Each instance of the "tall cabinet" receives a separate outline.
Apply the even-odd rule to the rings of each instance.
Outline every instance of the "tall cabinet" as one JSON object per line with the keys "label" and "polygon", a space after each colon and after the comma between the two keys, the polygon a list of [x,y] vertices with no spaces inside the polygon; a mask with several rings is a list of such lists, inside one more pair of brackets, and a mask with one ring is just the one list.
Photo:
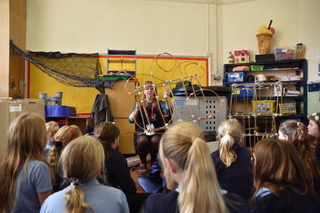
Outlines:
{"label": "tall cabinet", "polygon": [[135,154],[134,141],[134,136],[133,134],[135,130],[135,124],[129,123],[128,118],[130,114],[135,103],[135,94],[129,94],[128,91],[134,91],[136,83],[137,82],[132,80],[128,81],[122,81],[116,81],[114,87],[111,89],[104,89],[107,95],[110,103],[110,107],[115,123],[119,128],[121,132],[120,137],[120,142],[119,151],[124,154]]}
{"label": "tall cabinet", "polygon": [[[287,60],[267,62],[261,62],[234,64],[224,64],[224,86],[228,86],[232,88],[232,94],[229,99],[229,108],[228,113],[230,118],[237,118],[242,122],[246,140],[248,146],[253,146],[255,142],[266,137],[271,137],[277,134],[278,127],[281,122],[288,119],[294,119],[303,122],[307,125],[307,61],[304,59],[299,59],[295,60]],[[234,71],[236,70],[248,70],[246,71]]]}

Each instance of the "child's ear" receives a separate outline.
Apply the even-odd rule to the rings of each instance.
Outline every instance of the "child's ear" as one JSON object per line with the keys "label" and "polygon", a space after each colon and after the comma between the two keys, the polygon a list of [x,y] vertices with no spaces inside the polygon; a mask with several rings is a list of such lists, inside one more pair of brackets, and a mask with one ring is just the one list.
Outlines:
{"label": "child's ear", "polygon": [[176,163],[169,158],[166,158],[164,159],[168,169],[169,169],[174,173],[178,172],[177,171],[177,167]]}

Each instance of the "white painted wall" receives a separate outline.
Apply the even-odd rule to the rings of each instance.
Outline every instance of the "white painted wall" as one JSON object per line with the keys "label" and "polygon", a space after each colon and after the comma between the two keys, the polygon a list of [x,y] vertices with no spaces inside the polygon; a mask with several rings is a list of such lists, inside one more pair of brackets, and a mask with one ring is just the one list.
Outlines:
{"label": "white painted wall", "polygon": [[[308,61],[308,80],[320,80],[318,73],[317,66],[320,48],[320,0],[266,0],[244,1],[241,3],[219,5],[218,16],[219,23],[218,26],[218,35],[219,45],[218,49],[222,56],[218,60],[218,67],[222,68],[224,63],[227,63],[228,52],[237,49],[251,49],[251,60],[255,60],[253,55],[259,54],[257,45],[256,34],[259,26],[263,24],[268,26],[270,19],[274,20],[272,26],[277,30],[272,40],[271,47],[294,46],[301,42],[305,44],[306,48],[306,58]],[[308,110],[309,114],[320,111],[319,92],[313,92],[308,94]]]}
{"label": "white painted wall", "polygon": [[28,17],[27,48],[34,50],[52,51],[57,50],[63,52],[81,52],[88,53],[93,52],[106,53],[107,48],[116,49],[137,49],[137,54],[158,54],[163,52],[167,52],[178,55],[206,56],[208,47],[207,34],[208,25],[207,22],[207,8],[205,4],[184,3],[136,0],[28,0]]}
{"label": "white painted wall", "polygon": [[[228,52],[237,49],[251,49],[251,60],[254,60],[254,54],[258,54],[256,35],[259,26],[263,24],[268,25],[271,18],[276,32],[272,40],[272,47],[293,46],[300,42],[305,43],[307,51],[306,56],[309,67],[309,79],[319,80],[317,67],[320,44],[320,0],[228,0],[218,1],[218,4],[205,4],[203,0],[94,0],[28,0],[27,19],[27,49],[34,51],[53,51],[87,53],[96,52],[105,53],[107,48],[120,49],[137,49],[138,54],[149,54],[156,55],[163,52],[168,52],[174,55],[195,56],[211,56],[211,75],[223,75],[223,64],[227,62]],[[320,111],[319,93],[310,93],[308,110],[310,112]],[[221,81],[212,81],[212,85],[221,84]]]}

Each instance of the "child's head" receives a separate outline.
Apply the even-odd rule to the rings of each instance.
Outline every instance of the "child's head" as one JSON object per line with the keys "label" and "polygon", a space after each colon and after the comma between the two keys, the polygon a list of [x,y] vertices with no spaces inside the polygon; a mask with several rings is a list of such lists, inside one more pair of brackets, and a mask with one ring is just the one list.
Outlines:
{"label": "child's head", "polygon": [[110,122],[102,122],[95,127],[94,132],[95,137],[99,138],[102,141],[107,143],[111,145],[112,144],[117,143],[118,146],[119,140],[120,131],[119,129],[114,123]]}
{"label": "child's head", "polygon": [[234,119],[229,119],[231,120],[226,120],[220,123],[218,130],[217,138],[220,142],[219,149],[221,161],[228,167],[235,161],[237,157],[235,152],[232,150],[233,146],[234,146],[240,142],[242,142],[242,138],[243,134],[241,125],[238,120]]}
{"label": "child's head", "polygon": [[305,150],[306,149],[310,149],[310,136],[309,138],[307,127],[301,122],[299,122],[295,120],[287,120],[283,122],[282,122],[279,127],[279,139],[286,140],[291,142],[295,144],[299,150],[301,149]]}
{"label": "child's head", "polygon": [[96,139],[92,137],[88,136],[81,136],[69,143],[64,149],[61,155],[59,162],[61,166],[63,172],[63,176],[67,178],[75,178],[79,180],[79,181],[83,181],[93,179],[97,177],[103,167],[104,169],[104,152],[103,147],[100,142]]}
{"label": "child's head", "polygon": [[316,113],[314,113],[308,117],[309,121],[309,124],[307,128],[308,128],[308,134],[314,137],[319,138],[320,138],[320,112]]}
{"label": "child's head", "polygon": [[42,155],[42,151],[45,145],[46,141],[46,131],[44,118],[37,114],[33,113],[24,113],[12,121],[8,130],[7,134],[8,138],[7,149],[8,154],[15,154],[18,160],[23,156],[23,158],[34,158],[38,159],[38,157]]}
{"label": "child's head", "polygon": [[62,169],[63,173],[63,177],[70,181],[74,183],[70,190],[65,194],[66,208],[67,212],[84,212],[88,209],[92,209],[91,205],[84,201],[85,194],[84,190],[80,187],[78,185],[88,180],[92,180],[97,178],[101,171],[104,167],[104,159],[105,159],[103,147],[101,143],[95,138],[88,136],[81,136],[69,143],[65,148],[62,153],[59,163]]}
{"label": "child's head", "polygon": [[55,122],[53,121],[48,122],[46,124],[47,136],[47,140],[51,142],[54,142],[55,140],[55,135],[59,129],[59,125]]}
{"label": "child's head", "polygon": [[165,174],[170,174],[169,177],[173,177],[174,182],[178,183],[182,186],[178,201],[180,212],[225,212],[225,204],[220,192],[219,186],[214,167],[207,144],[204,139],[202,130],[194,124],[190,122],[183,122],[172,126],[162,135],[159,147],[159,157],[162,165],[163,165]]}
{"label": "child's head", "polygon": [[62,127],[57,131],[57,132],[55,136],[55,141],[61,142],[63,144],[61,145],[66,145],[71,141],[76,138],[80,137],[82,135],[81,131],[78,126],[74,125],[66,125]]}
{"label": "child's head", "polygon": [[238,120],[234,119],[228,119],[230,120],[226,120],[220,123],[218,130],[217,138],[221,141],[219,142],[222,143],[233,140],[235,144],[236,143],[241,142],[243,133],[241,125]]}
{"label": "child's head", "polygon": [[271,138],[259,141],[254,147],[253,155],[254,179],[254,185],[256,189],[256,193],[260,188],[265,187],[269,188],[273,192],[271,193],[277,194],[276,191],[284,188],[289,187],[299,192],[303,193],[307,192],[307,184],[306,173],[304,167],[297,151],[293,144],[287,142],[287,141]]}

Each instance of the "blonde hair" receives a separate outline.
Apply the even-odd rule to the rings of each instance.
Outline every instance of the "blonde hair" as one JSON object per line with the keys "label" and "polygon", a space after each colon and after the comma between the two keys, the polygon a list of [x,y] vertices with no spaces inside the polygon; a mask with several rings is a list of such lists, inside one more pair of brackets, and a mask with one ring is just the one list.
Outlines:
{"label": "blonde hair", "polygon": [[92,137],[88,136],[81,136],[68,144],[64,149],[62,153],[60,158],[59,163],[63,171],[63,177],[73,181],[74,184],[69,191],[65,194],[66,206],[66,213],[84,213],[88,209],[93,211],[92,207],[84,201],[85,193],[82,188],[77,185],[85,181],[95,179],[99,173],[104,167],[104,160],[105,156],[102,144],[96,139]]}
{"label": "blonde hair", "polygon": [[58,130],[55,136],[55,138],[56,144],[53,146],[51,148],[48,155],[48,162],[52,169],[55,170],[59,159],[60,154],[59,150],[59,146],[62,147],[66,146],[69,142],[76,138],[80,137],[82,135],[81,131],[79,127],[75,125],[65,125]]}
{"label": "blonde hair", "polygon": [[242,130],[241,125],[238,120],[234,119],[229,119],[231,120],[226,120],[222,122],[219,126],[218,131],[217,138],[220,142],[219,148],[220,158],[223,163],[228,167],[236,160],[237,156],[235,152],[233,151],[233,147],[237,144],[242,141],[242,137],[243,133]]}
{"label": "blonde hair", "polygon": [[46,126],[47,133],[48,137],[52,137],[55,133],[54,131],[55,127],[59,127],[59,125],[54,121],[50,121],[45,124]]}
{"label": "blonde hair", "polygon": [[45,123],[44,119],[40,115],[32,113],[26,114],[22,114],[14,120],[11,123],[7,133],[7,150],[5,158],[0,167],[0,212],[9,212],[12,207],[13,203],[14,196],[16,184],[16,178],[18,173],[25,165],[25,169],[29,160],[36,160],[41,161],[47,163],[42,155],[42,151],[46,140],[46,132]]}
{"label": "blonde hair", "polygon": [[182,188],[178,199],[179,211],[184,213],[205,212],[212,212],[216,213],[223,212],[228,212],[223,198],[221,194],[216,174],[209,150],[203,138],[202,130],[197,126],[188,122],[184,122],[171,126],[162,137],[160,142],[159,153],[160,160],[163,166],[164,164],[164,158],[171,159],[183,172]]}

